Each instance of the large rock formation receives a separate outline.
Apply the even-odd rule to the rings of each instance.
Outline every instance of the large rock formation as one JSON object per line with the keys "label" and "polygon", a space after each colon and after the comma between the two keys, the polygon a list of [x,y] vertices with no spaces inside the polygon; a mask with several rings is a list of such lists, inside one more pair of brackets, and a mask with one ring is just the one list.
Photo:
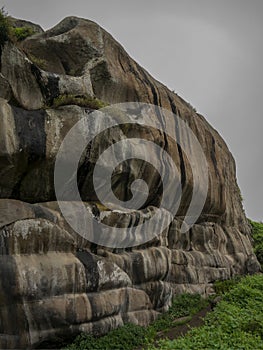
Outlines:
{"label": "large rock formation", "polygon": [[[145,326],[169,307],[173,294],[184,292],[196,292],[206,295],[212,292],[212,283],[219,279],[226,279],[238,274],[254,273],[260,270],[252,249],[249,226],[244,213],[236,180],[234,160],[222,138],[190,105],[153,78],[133,60],[107,32],[92,21],[71,17],[64,20],[52,29],[30,37],[18,45],[8,42],[2,47],[0,82],[0,229],[1,236],[0,295],[0,348],[43,347],[45,343],[68,337],[72,337],[82,331],[94,334],[102,334],[129,321]],[[138,160],[127,161],[114,172],[111,187],[120,200],[130,199],[130,187],[135,178],[143,178],[149,185],[149,196],[144,206],[134,211],[110,210],[99,203],[92,182],[93,170],[100,153],[112,144],[124,139],[138,137],[154,142],[170,154],[180,171],[182,187],[182,196],[179,209],[171,224],[163,230],[162,223],[171,215],[164,210],[159,225],[154,226],[154,239],[135,247],[111,248],[98,245],[75,232],[61,214],[54,190],[54,166],[58,150],[68,131],[80,120],[92,112],[88,105],[84,107],[69,104],[58,108],[53,107],[56,99],[64,96],[79,100],[88,95],[110,104],[132,101],[154,104],[181,116],[196,136],[205,154],[208,166],[208,191],[201,215],[193,226],[183,234],[180,229],[193,195],[193,172],[187,156],[177,144],[163,132],[135,124],[121,128],[110,130],[99,136],[87,147],[80,161],[78,183],[81,196],[87,209],[99,220],[127,229],[150,218],[160,203],[163,188],[158,173],[151,164]],[[87,124],[87,132],[93,134],[102,120]],[[152,115],[162,123],[161,115]],[[193,147],[189,139],[189,148]]]}

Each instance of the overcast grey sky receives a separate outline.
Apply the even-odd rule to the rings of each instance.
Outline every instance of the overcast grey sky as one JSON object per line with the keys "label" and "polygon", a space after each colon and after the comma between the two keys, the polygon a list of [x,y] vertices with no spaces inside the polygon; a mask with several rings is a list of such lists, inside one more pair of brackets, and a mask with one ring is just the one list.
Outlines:
{"label": "overcast grey sky", "polygon": [[0,0],[0,5],[5,7],[10,15],[39,23],[45,30],[51,27],[70,14],[94,20],[107,30],[123,45],[130,55],[156,78],[190,102],[220,133],[227,143],[236,160],[238,181],[244,200],[244,204],[248,217],[258,220],[263,220],[263,185],[262,141],[263,63],[263,0],[151,0],[147,1],[129,0],[76,0],[72,1],[52,0]]}

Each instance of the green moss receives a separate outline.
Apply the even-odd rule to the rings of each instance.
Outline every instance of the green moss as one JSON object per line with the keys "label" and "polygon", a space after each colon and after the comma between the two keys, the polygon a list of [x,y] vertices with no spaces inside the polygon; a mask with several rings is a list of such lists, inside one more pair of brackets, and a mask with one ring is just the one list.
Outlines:
{"label": "green moss", "polygon": [[109,211],[109,209],[104,205],[99,202],[89,202],[92,203],[97,207],[99,211]]}
{"label": "green moss", "polygon": [[46,68],[47,70],[47,64],[48,64],[46,60],[39,58],[31,54],[28,54],[28,57],[31,61],[33,63],[41,69],[45,70]]}
{"label": "green moss", "polygon": [[61,106],[70,105],[77,105],[81,107],[87,107],[93,109],[99,109],[104,107],[108,105],[107,104],[100,100],[96,98],[92,97],[88,95],[79,95],[77,96],[69,94],[65,94],[57,97],[53,100],[53,103],[51,107],[57,108]]}

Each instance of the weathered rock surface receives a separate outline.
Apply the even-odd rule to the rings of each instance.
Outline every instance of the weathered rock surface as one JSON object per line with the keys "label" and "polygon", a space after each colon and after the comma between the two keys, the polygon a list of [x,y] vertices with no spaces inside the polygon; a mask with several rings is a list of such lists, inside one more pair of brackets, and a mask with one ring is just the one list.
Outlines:
{"label": "weathered rock surface", "polygon": [[29,28],[33,30],[34,34],[36,34],[43,33],[44,31],[41,27],[40,25],[33,23],[29,21],[24,20],[15,18],[13,17],[9,17],[9,19],[12,25],[12,27],[17,28]]}
{"label": "weathered rock surface", "polygon": [[10,86],[8,82],[0,72],[0,98],[6,99],[8,102],[11,99],[12,95],[12,91]]}
{"label": "weathered rock surface", "polygon": [[[215,280],[229,278],[237,274],[253,273],[259,271],[259,265],[251,247],[250,229],[244,213],[236,180],[234,160],[225,143],[215,130],[183,100],[154,79],[128,56],[124,50],[108,33],[91,21],[72,17],[64,20],[54,28],[28,38],[18,48],[9,42],[2,48],[0,80],[0,301],[0,348],[16,348],[39,347],[46,343],[73,336],[83,331],[95,334],[103,334],[127,321],[145,326],[169,307],[173,295],[183,292],[195,292],[206,295],[212,292],[212,285]],[[92,184],[93,170],[100,153],[112,144],[124,139],[138,137],[154,142],[169,153],[181,172],[182,196],[180,207],[170,226],[163,230],[161,224],[155,226],[154,238],[142,245],[130,248],[106,248],[95,244],[76,233],[68,224],[60,212],[54,189],[54,166],[58,150],[68,131],[80,120],[91,113],[90,108],[69,105],[52,109],[53,100],[63,94],[78,96],[87,95],[94,96],[110,104],[129,101],[145,102],[161,106],[179,115],[190,127],[200,142],[208,163],[209,181],[207,198],[201,214],[194,226],[186,233],[181,233],[180,228],[192,198],[193,184],[191,165],[176,143],[159,131],[134,124],[128,129],[111,129],[96,138],[86,150],[79,164],[79,190],[87,208],[97,220],[119,227],[128,228],[146,220],[153,214],[161,199],[162,189],[158,173],[149,163],[134,160],[127,162],[116,170],[112,179],[112,188],[120,200],[127,200],[130,195],[129,189],[135,178],[142,177],[149,185],[149,196],[143,208],[129,212],[107,209],[100,205]],[[87,133],[95,134],[101,119],[94,123],[86,125]],[[45,60],[45,70],[41,69],[30,57]],[[170,214],[164,211],[161,221],[165,221]],[[158,122],[162,122],[160,115],[152,115]],[[93,235],[91,226],[88,238]],[[151,154],[151,147],[144,152]],[[193,147],[189,139],[189,148]],[[159,154],[152,155],[161,158]]]}

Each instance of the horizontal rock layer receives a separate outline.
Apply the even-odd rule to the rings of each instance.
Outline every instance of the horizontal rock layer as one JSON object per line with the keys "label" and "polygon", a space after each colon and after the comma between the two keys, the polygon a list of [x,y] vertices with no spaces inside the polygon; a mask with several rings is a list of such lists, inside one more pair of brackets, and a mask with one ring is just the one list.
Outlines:
{"label": "horizontal rock layer", "polygon": [[[155,239],[148,248],[137,248],[113,250],[101,247],[90,247],[87,241],[78,237],[74,231],[66,231],[64,220],[59,212],[54,210],[56,203],[47,203],[31,205],[17,200],[0,200],[0,207],[3,213],[0,224],[1,242],[0,246],[1,252],[1,339],[1,347],[23,348],[30,344],[34,347],[40,347],[47,342],[54,342],[71,337],[84,330],[95,335],[107,333],[111,329],[128,322],[146,325],[169,307],[173,295],[184,292],[190,292],[208,295],[213,291],[212,284],[219,279],[226,279],[238,274],[252,273],[258,270],[258,264],[252,250],[249,235],[230,227],[222,228],[219,224],[203,223],[194,225],[189,233],[180,234],[180,222],[176,219],[161,239]],[[130,222],[126,217],[127,228]]]}

